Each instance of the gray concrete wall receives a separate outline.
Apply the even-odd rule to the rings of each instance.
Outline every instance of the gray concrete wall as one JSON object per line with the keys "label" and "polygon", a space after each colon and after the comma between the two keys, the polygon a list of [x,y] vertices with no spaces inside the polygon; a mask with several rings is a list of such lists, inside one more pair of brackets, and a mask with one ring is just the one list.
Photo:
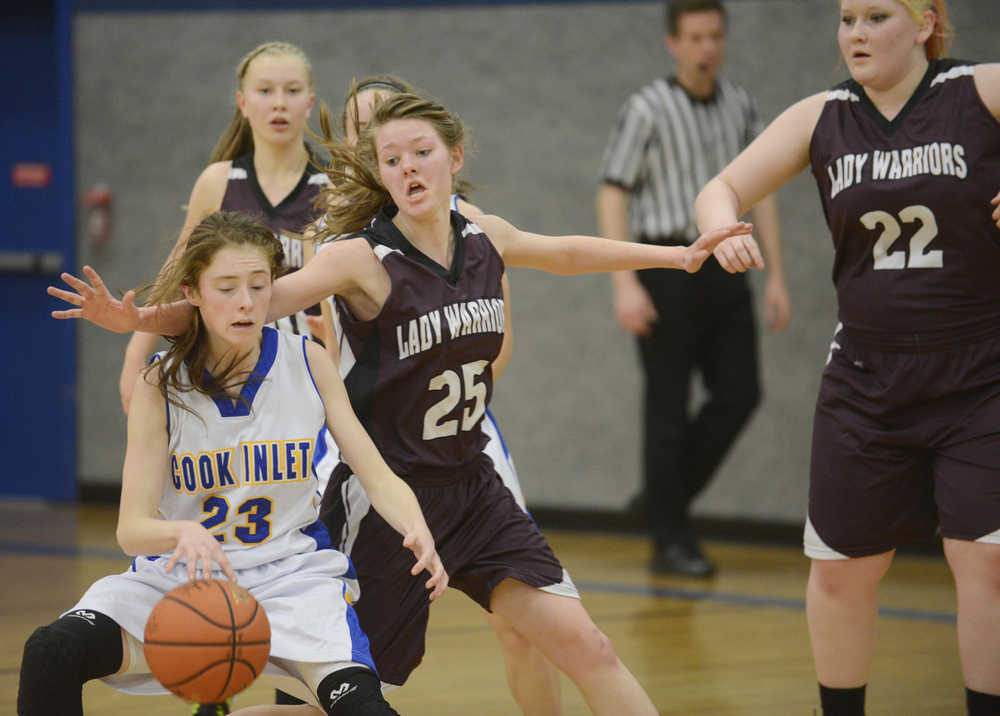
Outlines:
{"label": "gray concrete wall", "polygon": [[[101,250],[91,249],[81,231],[80,259],[97,267],[113,287],[129,288],[152,277],[182,224],[182,207],[234,105],[234,64],[257,43],[280,38],[300,45],[314,62],[318,93],[337,108],[352,77],[394,71],[436,95],[463,116],[476,141],[465,174],[479,186],[473,201],[526,229],[546,233],[595,233],[593,202],[601,153],[619,105],[635,88],[670,69],[663,46],[660,2],[571,4],[409,10],[171,14],[78,14],[75,26],[78,182],[81,189],[106,181],[115,192],[113,241]],[[611,314],[609,280],[605,276],[558,277],[513,268],[511,274],[515,351],[511,367],[497,386],[493,407],[517,464],[528,501],[536,506],[618,510],[639,485],[639,371],[633,342],[616,325]],[[764,403],[695,509],[701,516],[799,521],[805,506],[812,406],[836,317],[830,274],[832,250],[812,180],[801,174],[779,193],[794,321],[785,334],[762,337]],[[768,121],[794,100],[841,80],[835,39],[838,5],[834,0],[748,0],[730,3],[731,27],[727,75],[751,89]],[[124,426],[116,385],[126,339],[81,325],[79,476],[85,483],[117,483],[124,450]],[[995,0],[950,0],[958,35],[954,56],[996,60],[997,30],[986,10]]]}

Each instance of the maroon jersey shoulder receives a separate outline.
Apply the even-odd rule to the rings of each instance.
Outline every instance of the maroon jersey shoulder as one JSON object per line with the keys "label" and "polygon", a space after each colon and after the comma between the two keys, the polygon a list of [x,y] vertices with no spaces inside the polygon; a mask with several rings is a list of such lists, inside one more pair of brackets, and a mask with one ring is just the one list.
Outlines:
{"label": "maroon jersey shoulder", "polygon": [[485,441],[480,424],[492,391],[491,365],[499,352],[504,334],[503,260],[480,228],[455,212],[450,213],[455,245],[451,267],[438,265],[412,245],[392,223],[393,208],[380,212],[362,232],[391,279],[390,294],[376,319],[356,321],[343,301],[337,300],[346,343],[341,366],[352,404],[390,466],[403,476],[415,481],[432,480],[474,469]]}
{"label": "maroon jersey shoulder", "polygon": [[312,155],[298,183],[278,205],[272,205],[262,190],[257,177],[251,152],[233,160],[221,208],[230,211],[236,211],[252,216],[271,228],[281,241],[285,252],[287,266],[294,269],[303,266],[302,242],[296,239],[321,213],[314,205],[320,190],[329,183],[326,175],[313,166]]}
{"label": "maroon jersey shoulder", "polygon": [[830,90],[810,144],[810,161],[835,247],[834,277],[841,319],[850,328],[886,335],[890,343],[892,334],[958,334],[973,331],[984,321],[1000,321],[1000,232],[992,221],[990,201],[1000,186],[1000,125],[984,105],[973,82],[974,64],[955,60],[932,61],[918,89],[897,116],[889,121],[876,109],[860,85],[851,79]]}

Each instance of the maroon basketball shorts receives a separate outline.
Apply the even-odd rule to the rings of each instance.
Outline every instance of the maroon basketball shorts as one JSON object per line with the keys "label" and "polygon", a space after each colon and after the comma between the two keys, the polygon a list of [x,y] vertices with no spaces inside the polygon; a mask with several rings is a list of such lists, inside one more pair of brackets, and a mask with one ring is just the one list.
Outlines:
{"label": "maroon basketball shorts", "polygon": [[[507,577],[560,594],[577,594],[543,535],[500,480],[490,460],[482,460],[477,472],[439,484],[411,484],[435,540],[436,548],[449,575],[449,586],[461,590],[488,611],[492,590]],[[416,557],[402,546],[402,537],[371,508],[358,481],[352,477],[341,485],[340,496],[347,510],[342,517],[327,520],[332,534],[342,536],[344,549],[354,563],[362,593],[354,608],[362,629],[367,634],[380,679],[387,684],[402,685],[424,654],[429,604],[425,573],[415,577],[409,574]]]}
{"label": "maroon basketball shorts", "polygon": [[805,553],[819,559],[869,556],[890,550],[904,542],[931,536],[938,527],[945,538],[1000,543],[1000,337],[965,345],[913,352],[880,351],[859,343],[841,329],[837,336],[822,379],[814,418],[808,515],[805,533]]}

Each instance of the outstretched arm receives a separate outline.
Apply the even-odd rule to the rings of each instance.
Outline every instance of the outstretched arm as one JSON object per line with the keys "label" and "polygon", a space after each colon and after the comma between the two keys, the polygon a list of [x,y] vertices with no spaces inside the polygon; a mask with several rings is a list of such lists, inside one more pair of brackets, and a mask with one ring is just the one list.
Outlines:
{"label": "outstretched arm", "polygon": [[657,246],[618,241],[589,236],[549,236],[521,231],[498,216],[483,216],[476,221],[491,239],[507,265],[542,270],[555,274],[570,275],[650,268],[674,268],[694,272],[698,270],[717,245],[728,237],[749,235],[753,226],[743,222],[733,222],[729,225],[705,233],[689,246]]}
{"label": "outstretched arm", "polygon": [[328,355],[319,345],[306,341],[306,352],[312,374],[326,409],[327,424],[347,463],[351,466],[368,495],[375,510],[398,532],[403,535],[403,545],[412,551],[418,560],[410,572],[415,576],[425,570],[431,574],[425,586],[432,590],[430,596],[432,600],[444,592],[448,582],[448,577],[435,548],[434,541],[412,489],[388,467],[353,411],[345,387]]}
{"label": "outstretched arm", "polygon": [[134,303],[135,292],[128,290],[120,301],[114,298],[97,272],[89,266],[84,266],[83,271],[90,283],[68,273],[61,273],[61,279],[74,290],[70,291],[52,286],[47,287],[47,293],[72,305],[77,308],[51,311],[51,317],[59,319],[84,319],[107,330],[123,333],[135,330],[162,335],[176,335],[182,332],[190,318],[192,307],[185,301],[179,301],[168,305],[136,307]]}

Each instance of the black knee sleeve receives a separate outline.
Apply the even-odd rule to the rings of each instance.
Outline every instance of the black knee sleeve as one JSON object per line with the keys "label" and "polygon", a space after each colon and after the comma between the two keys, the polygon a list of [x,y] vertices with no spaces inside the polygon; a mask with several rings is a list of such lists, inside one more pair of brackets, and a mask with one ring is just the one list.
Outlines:
{"label": "black knee sleeve", "polygon": [[121,630],[118,624],[104,614],[87,610],[75,610],[47,626],[40,627],[34,631],[25,644],[21,665],[17,707],[19,716],[40,716],[54,714],[69,716],[82,715],[82,686],[86,681],[114,674],[120,669],[123,660]]}
{"label": "black knee sleeve", "polygon": [[334,672],[323,679],[317,691],[318,699],[327,716],[400,716],[383,698],[380,681],[377,675],[369,669],[361,667],[351,667]]}
{"label": "black knee sleeve", "polygon": [[300,699],[279,689],[275,689],[275,705],[299,705],[307,703]]}

